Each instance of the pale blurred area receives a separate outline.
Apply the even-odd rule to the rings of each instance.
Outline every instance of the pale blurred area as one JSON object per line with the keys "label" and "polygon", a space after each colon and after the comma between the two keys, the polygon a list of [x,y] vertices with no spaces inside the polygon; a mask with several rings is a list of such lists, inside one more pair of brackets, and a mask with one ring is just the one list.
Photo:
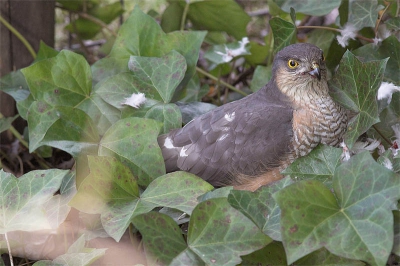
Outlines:
{"label": "pale blurred area", "polygon": [[[83,220],[78,211],[72,208],[66,219],[57,229],[43,230],[33,232],[15,231],[7,233],[8,239],[11,248],[12,256],[17,257],[26,258],[30,260],[52,260],[61,255],[65,254],[70,246],[84,233],[87,240],[85,247],[87,248],[106,249],[105,254],[90,265],[146,265],[146,259],[143,253],[138,250],[139,242],[132,242],[129,236],[128,229],[118,243],[112,237],[106,237],[106,233],[103,230],[87,229],[88,222]],[[0,246],[2,253],[8,253],[7,246],[4,235],[0,235]]]}

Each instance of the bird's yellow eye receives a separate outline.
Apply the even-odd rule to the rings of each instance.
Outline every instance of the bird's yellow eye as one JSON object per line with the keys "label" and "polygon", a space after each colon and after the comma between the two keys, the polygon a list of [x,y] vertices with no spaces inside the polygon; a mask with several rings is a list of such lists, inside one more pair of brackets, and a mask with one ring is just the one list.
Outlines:
{"label": "bird's yellow eye", "polygon": [[326,59],[324,54],[322,54],[322,61],[326,61],[324,60]]}
{"label": "bird's yellow eye", "polygon": [[293,69],[297,67],[299,64],[298,62],[292,59],[291,58],[288,62],[288,64],[289,68]]}

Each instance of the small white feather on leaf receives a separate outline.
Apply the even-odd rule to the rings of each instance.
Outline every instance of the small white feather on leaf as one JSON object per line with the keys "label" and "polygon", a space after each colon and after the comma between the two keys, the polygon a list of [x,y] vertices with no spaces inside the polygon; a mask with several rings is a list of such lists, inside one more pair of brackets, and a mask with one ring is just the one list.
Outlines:
{"label": "small white feather on leaf", "polygon": [[400,91],[400,87],[398,86],[396,86],[392,83],[386,82],[382,82],[378,90],[377,98],[378,100],[387,99],[388,104],[390,104],[392,98],[392,94],[396,92]]}
{"label": "small white feather on leaf", "polygon": [[140,106],[146,102],[146,98],[144,93],[134,93],[129,97],[127,99],[126,97],[124,102],[122,102],[122,105],[128,105],[135,108],[139,108]]}

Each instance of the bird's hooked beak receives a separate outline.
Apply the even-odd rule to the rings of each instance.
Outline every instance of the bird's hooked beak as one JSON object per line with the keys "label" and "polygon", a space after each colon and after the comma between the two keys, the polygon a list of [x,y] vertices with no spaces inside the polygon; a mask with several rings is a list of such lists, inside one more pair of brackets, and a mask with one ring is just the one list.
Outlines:
{"label": "bird's hooked beak", "polygon": [[315,62],[313,62],[312,65],[312,70],[307,73],[313,76],[318,78],[318,80],[321,80],[321,73],[319,64]]}

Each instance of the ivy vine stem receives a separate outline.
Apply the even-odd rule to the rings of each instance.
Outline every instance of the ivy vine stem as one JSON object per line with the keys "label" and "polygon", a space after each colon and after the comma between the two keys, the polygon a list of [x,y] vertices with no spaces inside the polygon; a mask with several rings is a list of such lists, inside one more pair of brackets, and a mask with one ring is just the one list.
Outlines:
{"label": "ivy vine stem", "polygon": [[189,8],[190,3],[187,0],[183,11],[182,18],[181,20],[180,31],[183,31],[184,29],[186,19]]}
{"label": "ivy vine stem", "polygon": [[9,30],[23,43],[34,59],[35,59],[37,55],[33,48],[30,44],[15,28],[10,24],[0,15],[0,22]]}

